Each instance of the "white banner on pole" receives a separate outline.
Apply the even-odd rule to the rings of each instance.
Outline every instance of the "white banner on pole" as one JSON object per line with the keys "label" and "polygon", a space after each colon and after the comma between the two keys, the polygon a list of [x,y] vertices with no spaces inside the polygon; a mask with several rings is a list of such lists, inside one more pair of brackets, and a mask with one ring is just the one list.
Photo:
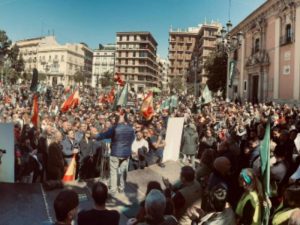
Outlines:
{"label": "white banner on pole", "polygon": [[165,141],[166,145],[164,149],[163,160],[163,162],[170,160],[175,161],[177,161],[179,158],[181,142],[183,129],[184,121],[184,117],[179,117],[181,118],[169,118],[168,123],[166,135],[166,139]]}
{"label": "white banner on pole", "polygon": [[14,183],[14,169],[15,161],[14,140],[14,125],[11,123],[0,123],[0,150],[2,155],[1,159],[0,168],[0,182],[3,182]]}

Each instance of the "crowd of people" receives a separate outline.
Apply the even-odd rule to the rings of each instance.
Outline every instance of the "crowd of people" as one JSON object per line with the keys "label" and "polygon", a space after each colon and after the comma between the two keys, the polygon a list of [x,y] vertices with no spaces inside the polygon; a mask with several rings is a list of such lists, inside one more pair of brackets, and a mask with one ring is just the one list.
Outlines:
{"label": "crowd of people", "polygon": [[[17,85],[8,87],[0,86],[0,123],[14,123],[15,149],[15,182],[38,182],[61,181],[74,157],[76,161],[76,180],[83,180],[96,177],[108,178],[110,184],[97,183],[92,190],[96,209],[78,214],[78,224],[119,224],[119,212],[104,211],[107,198],[124,192],[126,183],[126,174],[128,170],[142,170],[146,167],[157,163],[164,170],[163,157],[168,119],[174,117],[184,117],[185,122],[182,134],[180,154],[181,170],[176,184],[171,184],[167,178],[163,179],[164,187],[157,181],[149,182],[146,195],[135,218],[129,219],[128,224],[148,224],[155,225],[174,224],[189,225],[193,224],[254,225],[269,223],[274,225],[285,224],[300,225],[300,187],[298,183],[300,176],[299,158],[300,142],[298,135],[300,131],[300,108],[296,106],[280,105],[271,102],[267,104],[254,104],[247,102],[227,102],[217,97],[207,104],[203,104],[193,96],[179,95],[177,104],[167,107],[162,102],[170,97],[161,95],[154,99],[154,115],[150,121],[144,119],[139,110],[142,99],[135,92],[129,93],[129,101],[133,102],[132,106],[112,108],[112,104],[98,99],[103,94],[94,89],[80,89],[80,105],[64,113],[60,112],[60,106],[72,91],[61,87],[54,87],[39,94],[39,127],[33,126],[31,122],[32,101],[33,94],[28,89],[27,85]],[[74,193],[63,192],[56,199],[54,206],[58,223],[70,224],[77,214],[78,198]],[[268,151],[264,142],[269,142],[270,148],[270,194],[267,187],[262,172],[262,153]],[[66,199],[71,198],[69,205],[65,205]]]}

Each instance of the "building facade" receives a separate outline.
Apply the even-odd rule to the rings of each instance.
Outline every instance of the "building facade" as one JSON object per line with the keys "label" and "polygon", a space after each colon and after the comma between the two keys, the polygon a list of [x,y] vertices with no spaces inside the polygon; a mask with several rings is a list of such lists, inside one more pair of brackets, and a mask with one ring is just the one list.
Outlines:
{"label": "building facade", "polygon": [[206,84],[207,79],[207,75],[203,67],[204,63],[211,52],[215,49],[217,40],[216,36],[218,32],[222,27],[220,23],[212,21],[211,23],[207,23],[201,24],[196,27],[189,28],[185,30],[170,30],[169,35],[169,55],[170,65],[168,74],[171,79],[175,77],[181,77],[183,81],[187,80],[187,90],[195,92],[195,87],[197,93],[199,88],[200,83]]}
{"label": "building facade", "polygon": [[260,102],[265,102],[273,100],[282,101],[293,100],[298,101],[300,98],[300,7],[300,0],[268,0],[247,17],[231,31],[231,35],[234,35],[241,31],[243,32],[243,39],[240,48],[235,53],[230,55],[230,60],[236,60],[235,76],[233,82],[233,86],[229,92],[231,100],[238,95],[243,101]]}
{"label": "building facade", "polygon": [[156,61],[157,45],[156,41],[150,32],[117,32],[116,37],[116,57],[115,68],[116,72],[119,72],[124,75],[124,78],[130,85],[134,90],[139,92],[144,91],[152,87],[158,87],[159,83],[158,66]]}
{"label": "building facade", "polygon": [[108,73],[114,76],[115,58],[116,45],[114,44],[109,44],[105,45],[99,45],[99,48],[94,50],[93,53],[93,64],[92,75],[93,73],[92,80],[92,86],[95,87],[99,87],[100,85],[100,81],[104,73]]}
{"label": "building facade", "polygon": [[19,48],[25,64],[25,72],[30,74],[35,67],[38,70],[39,74],[43,74],[46,78],[45,80],[46,84],[51,85],[56,85],[61,84],[66,85],[70,85],[74,84],[74,74],[78,72],[83,73],[85,77],[85,84],[90,84],[91,80],[92,70],[92,58],[93,54],[86,44],[82,43],[74,44],[69,44],[69,43],[62,45],[57,42],[55,36],[44,36],[46,37],[41,37],[17,41],[16,44]]}
{"label": "building facade", "polygon": [[160,87],[162,91],[168,91],[168,72],[170,63],[169,62],[167,59],[164,59],[158,56],[157,59],[158,66],[159,70],[159,76],[161,81],[161,85]]}
{"label": "building facade", "polygon": [[196,41],[200,28],[201,27],[191,27],[185,30],[179,29],[175,29],[175,30],[171,28],[169,32],[169,51],[168,58],[170,63],[168,75],[169,79],[179,78],[180,79],[184,79],[187,75],[192,57],[192,54],[194,50]]}

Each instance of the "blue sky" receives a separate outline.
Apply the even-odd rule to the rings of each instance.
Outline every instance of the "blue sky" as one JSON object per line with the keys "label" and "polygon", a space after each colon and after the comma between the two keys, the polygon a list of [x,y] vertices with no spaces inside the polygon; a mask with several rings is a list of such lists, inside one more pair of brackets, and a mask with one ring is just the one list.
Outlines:
{"label": "blue sky", "polygon": [[[168,45],[168,32],[171,25],[174,28],[185,28],[191,26],[195,26],[206,21],[217,20],[224,24],[228,21],[229,15],[229,0],[0,0],[0,29],[5,30],[10,38],[14,41],[21,39],[36,37],[47,34],[49,30],[54,30],[57,40],[61,43],[85,42],[92,48],[97,48],[98,44],[111,43],[115,41],[115,32],[122,31],[150,31],[159,44],[158,49],[158,53],[163,57],[167,57]],[[255,9],[262,4],[266,0],[231,0],[231,19],[234,25],[235,25],[248,15]]]}

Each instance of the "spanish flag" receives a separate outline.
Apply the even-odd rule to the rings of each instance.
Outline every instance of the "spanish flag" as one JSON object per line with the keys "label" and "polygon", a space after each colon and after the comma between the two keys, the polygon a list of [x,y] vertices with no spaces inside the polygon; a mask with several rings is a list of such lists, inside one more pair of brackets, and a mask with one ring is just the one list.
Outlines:
{"label": "spanish flag", "polygon": [[144,98],[141,108],[141,113],[142,115],[146,120],[147,121],[151,120],[154,114],[153,100],[153,96],[152,92],[149,92],[147,96]]}
{"label": "spanish flag", "polygon": [[80,101],[79,92],[77,89],[73,94],[68,97],[62,105],[61,108],[61,112],[66,112],[71,108],[76,108],[79,104]]}
{"label": "spanish flag", "polygon": [[38,126],[39,118],[38,100],[38,96],[36,93],[34,96],[33,103],[32,116],[31,121],[35,128],[39,127]]}
{"label": "spanish flag", "polygon": [[70,164],[69,165],[63,178],[63,182],[67,182],[76,180],[75,179],[76,171],[76,156],[75,153],[72,159]]}

